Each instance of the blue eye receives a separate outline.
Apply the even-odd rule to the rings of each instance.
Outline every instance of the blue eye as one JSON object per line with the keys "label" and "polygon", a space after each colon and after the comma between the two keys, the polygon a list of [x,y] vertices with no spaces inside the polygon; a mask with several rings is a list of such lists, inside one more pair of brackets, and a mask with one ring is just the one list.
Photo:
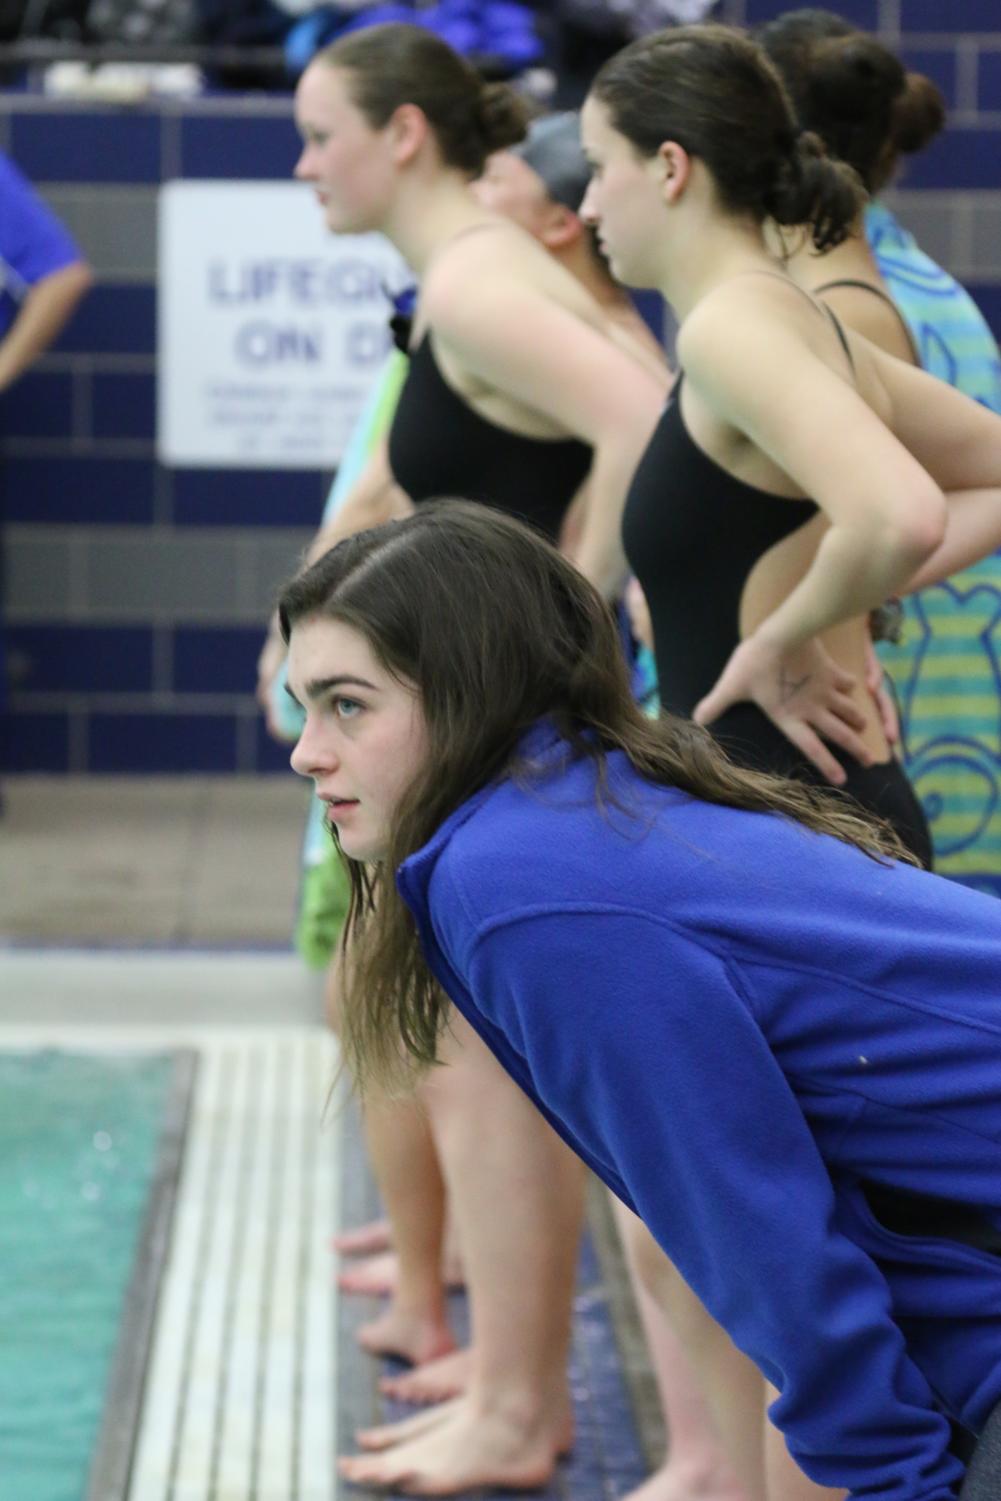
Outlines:
{"label": "blue eye", "polygon": [[340,719],[354,719],[364,706],[354,699],[339,696],[334,699],[333,704],[335,712]]}

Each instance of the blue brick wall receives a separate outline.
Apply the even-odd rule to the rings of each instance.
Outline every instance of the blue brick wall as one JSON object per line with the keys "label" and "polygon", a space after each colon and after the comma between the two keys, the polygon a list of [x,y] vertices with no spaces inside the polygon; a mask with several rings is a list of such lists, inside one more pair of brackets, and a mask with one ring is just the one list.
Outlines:
{"label": "blue brick wall", "polygon": [[[120,245],[106,269],[95,259],[99,281],[49,354],[0,403],[0,513],[11,537],[8,654],[13,678],[9,713],[0,725],[0,771],[282,771],[289,751],[266,738],[251,692],[262,621],[273,584],[295,563],[291,543],[316,525],[329,477],[308,471],[170,470],[155,462],[156,294],[152,261],[124,269]],[[152,193],[167,177],[286,179],[299,149],[288,102],[127,108],[72,106],[8,96],[0,104],[0,141],[45,194],[84,193],[99,207],[103,196]],[[984,193],[1001,193],[1001,0],[834,0],[834,9],[896,45],[909,66],[936,79],[950,105],[950,126],[930,150],[909,164],[905,185],[911,206],[939,214],[943,191],[955,196],[963,222]],[[964,277],[996,332],[1001,334],[1001,251],[985,233],[988,259],[950,266]],[[754,25],[789,9],[789,0],[724,0],[725,19]]]}
{"label": "blue brick wall", "polygon": [[[319,518],[330,477],[312,471],[172,470],[156,462],[156,289],[151,255],[130,270],[127,245],[115,244],[111,271],[80,237],[99,279],[48,354],[0,402],[0,515],[7,529],[10,582],[5,639],[11,695],[0,728],[0,771],[184,772],[288,771],[288,748],[273,745],[263,731],[253,695],[256,659],[273,586],[295,563],[302,543]],[[287,179],[299,149],[289,100],[220,108],[72,106],[9,96],[0,107],[0,143],[50,200],[68,194],[101,213],[109,194],[142,194],[151,221],[156,189],[166,177]]]}

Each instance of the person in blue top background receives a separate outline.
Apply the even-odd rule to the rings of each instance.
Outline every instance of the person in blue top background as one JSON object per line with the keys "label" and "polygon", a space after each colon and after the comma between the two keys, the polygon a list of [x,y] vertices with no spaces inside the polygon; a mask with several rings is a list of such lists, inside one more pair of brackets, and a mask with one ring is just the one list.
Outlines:
{"label": "person in blue top background", "polygon": [[[0,433],[3,420],[2,395],[54,341],[93,282],[92,274],[72,238],[10,159],[0,151]],[[0,714],[6,702],[6,671],[2,639],[0,635]]]}
{"label": "person in blue top background", "polygon": [[40,354],[54,341],[94,278],[75,242],[48,206],[43,202],[9,157],[0,152],[0,392],[9,388]]}
{"label": "person in blue top background", "polygon": [[[882,1501],[996,1501],[1001,1481],[1001,911],[991,899],[892,858],[902,846],[834,792],[738,769],[703,730],[674,716],[651,722],[633,702],[610,609],[558,552],[511,517],[448,502],[344,541],[285,588],[279,605],[292,689],[307,718],[292,760],[326,804],[354,885],[349,938],[360,943],[344,1014],[347,1055],[361,1083],[406,1079],[434,1062],[445,1029],[473,1028],[560,1134],[644,1220],[703,1302],[781,1393],[771,1412],[800,1467],[816,1482]],[[394,1472],[393,1453],[340,1461],[347,1478],[421,1493],[420,1443],[409,1443]],[[982,1437],[967,1472],[949,1449],[949,1416]],[[523,1484],[543,1480],[525,1452]]]}

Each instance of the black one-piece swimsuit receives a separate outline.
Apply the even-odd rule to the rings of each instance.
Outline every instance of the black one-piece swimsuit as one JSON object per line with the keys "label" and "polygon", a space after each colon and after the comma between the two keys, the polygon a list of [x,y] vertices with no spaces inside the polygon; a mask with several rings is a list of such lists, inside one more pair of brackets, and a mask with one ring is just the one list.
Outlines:
{"label": "black one-piece swimsuit", "polygon": [[445,380],[435,358],[431,333],[426,333],[410,354],[410,367],[402,389],[389,434],[389,462],[396,482],[415,504],[434,498],[460,498],[476,501],[520,518],[541,530],[551,540],[556,540],[564,515],[591,466],[593,449],[577,439],[545,440],[522,435],[479,416]]}
{"label": "black one-piece swimsuit", "polygon": [[[728,474],[694,443],[680,413],[680,376],[631,484],[624,516],[623,537],[628,560],[646,595],[653,627],[661,703],[666,710],[687,717],[716,682],[740,640],[739,611],[745,583],[759,558],[817,513],[813,502],[790,500],[756,488]],[[888,821],[913,853],[930,869],[932,861],[931,841],[922,808],[896,759],[867,768],[835,746],[829,747],[846,771],[844,788],[860,804]],[[828,785],[818,770],[753,702],[733,704],[710,728],[735,762],[753,769],[789,775],[819,785]]]}

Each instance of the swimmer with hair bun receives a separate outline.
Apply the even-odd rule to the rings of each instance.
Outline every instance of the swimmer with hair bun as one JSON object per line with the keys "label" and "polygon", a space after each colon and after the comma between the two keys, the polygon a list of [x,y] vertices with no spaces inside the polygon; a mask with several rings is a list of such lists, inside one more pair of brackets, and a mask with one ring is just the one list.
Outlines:
{"label": "swimmer with hair bun", "polygon": [[[887,821],[924,864],[932,854],[924,814],[895,759],[866,683],[869,612],[890,595],[915,591],[992,552],[1001,541],[1001,430],[991,413],[848,329],[776,261],[767,232],[774,223],[802,236],[810,254],[837,254],[861,216],[866,193],[858,171],[831,158],[818,134],[797,119],[781,79],[760,47],[736,29],[708,26],[659,32],[625,48],[600,70],[582,113],[582,134],[595,173],[581,212],[600,235],[614,273],[629,284],[659,288],[679,319],[679,380],[631,486],[624,522],[625,548],[650,604],[662,701],[669,710],[707,725],[737,764],[817,784],[832,783]],[[685,1333],[731,1462],[750,1495],[776,1501],[815,1492],[794,1466],[776,1470],[763,1452],[763,1383],[697,1304],[663,1257],[660,1297]]]}

